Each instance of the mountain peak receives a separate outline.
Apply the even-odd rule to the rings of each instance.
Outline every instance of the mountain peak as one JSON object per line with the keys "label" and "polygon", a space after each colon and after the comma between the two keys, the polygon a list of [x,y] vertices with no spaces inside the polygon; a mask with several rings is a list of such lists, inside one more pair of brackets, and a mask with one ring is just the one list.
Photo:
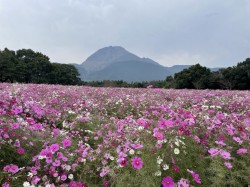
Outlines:
{"label": "mountain peak", "polygon": [[82,63],[82,66],[88,71],[95,71],[100,70],[104,68],[113,63],[124,61],[137,60],[141,59],[137,56],[127,51],[127,50],[120,46],[107,46],[109,47],[105,47],[98,50],[86,59],[86,61]]}
{"label": "mountain peak", "polygon": [[179,71],[183,67],[178,67],[168,68],[161,65],[151,59],[145,57],[141,58],[132,53],[128,51],[124,48],[120,46],[107,46],[96,51],[90,56],[80,65],[75,65],[79,71],[81,75],[82,80],[90,81],[93,80],[114,80],[137,81],[144,81],[159,80],[163,80],[169,75],[173,72]]}

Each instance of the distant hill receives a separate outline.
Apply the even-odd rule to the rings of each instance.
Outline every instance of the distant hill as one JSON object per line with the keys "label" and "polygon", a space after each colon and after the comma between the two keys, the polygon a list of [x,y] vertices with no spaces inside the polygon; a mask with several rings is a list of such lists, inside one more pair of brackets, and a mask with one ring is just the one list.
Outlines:
{"label": "distant hill", "polygon": [[165,67],[161,65],[153,60],[149,58],[141,58],[134,54],[133,54],[122,47],[118,46],[109,46],[98,50],[90,56],[81,64],[74,64],[77,69],[81,75],[81,79],[85,81],[118,80],[123,80],[129,82],[151,81],[154,80],[164,80],[167,76],[172,75],[185,69],[190,67],[190,65],[177,65],[170,67]]}
{"label": "distant hill", "polygon": [[170,73],[171,71],[171,74],[174,74],[179,72],[183,70],[184,69],[186,69],[190,67],[192,65],[175,65],[171,67],[167,67],[167,69]]}
{"label": "distant hill", "polygon": [[139,60],[137,61],[129,60],[131,61],[123,61],[111,64],[100,71],[92,72],[88,77],[89,80],[123,80],[127,82],[135,82],[135,81],[139,82],[143,81],[160,80],[164,80],[170,73],[167,69],[162,66],[155,64],[151,63],[147,63]]}

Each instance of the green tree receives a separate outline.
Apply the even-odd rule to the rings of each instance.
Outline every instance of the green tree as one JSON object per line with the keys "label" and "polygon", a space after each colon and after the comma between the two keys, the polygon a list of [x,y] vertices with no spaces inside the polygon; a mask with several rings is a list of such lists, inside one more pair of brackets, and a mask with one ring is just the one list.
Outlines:
{"label": "green tree", "polygon": [[175,88],[175,81],[173,76],[167,76],[165,82],[166,80],[166,88]]}
{"label": "green tree", "polygon": [[80,76],[77,70],[73,65],[65,64],[52,63],[52,70],[49,75],[49,79],[50,77],[49,83],[54,84],[71,85],[75,85],[80,84],[81,81],[79,77]]}
{"label": "green tree", "polygon": [[207,68],[200,65],[201,64],[197,64],[192,66],[187,69],[185,69],[182,71],[174,75],[175,87],[180,89],[184,88],[195,89],[193,88],[199,89],[203,89],[208,87],[209,79],[211,73],[210,69]]}
{"label": "green tree", "polygon": [[21,49],[23,50],[19,50],[16,52],[16,56],[19,62],[18,69],[20,80],[21,82],[30,83],[47,83],[49,82],[49,78],[48,76],[52,69],[52,66],[50,62],[48,57],[39,52],[34,52],[33,50],[29,49]]}
{"label": "green tree", "polygon": [[12,82],[16,81],[17,76],[16,75],[16,70],[17,60],[15,56],[15,51],[12,51],[6,48],[2,51],[0,51],[0,82]]}

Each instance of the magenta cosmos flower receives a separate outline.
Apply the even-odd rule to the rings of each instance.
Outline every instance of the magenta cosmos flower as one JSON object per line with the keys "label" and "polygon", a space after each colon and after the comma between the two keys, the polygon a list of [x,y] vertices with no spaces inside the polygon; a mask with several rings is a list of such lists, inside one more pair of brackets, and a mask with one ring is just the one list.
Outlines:
{"label": "magenta cosmos flower", "polygon": [[196,183],[201,184],[201,180],[199,174],[198,174],[191,170],[187,169],[188,172],[192,175],[193,179]]}
{"label": "magenta cosmos flower", "polygon": [[10,172],[13,174],[17,173],[19,169],[17,165],[11,165],[9,169],[9,173]]}
{"label": "magenta cosmos flower", "polygon": [[140,170],[142,168],[143,164],[143,162],[141,158],[136,156],[137,157],[133,157],[131,161],[132,165],[135,169]]}
{"label": "magenta cosmos flower", "polygon": [[162,181],[162,183],[163,187],[174,187],[175,184],[173,180],[170,176],[166,176],[168,177],[164,177]]}
{"label": "magenta cosmos flower", "polygon": [[126,158],[119,158],[118,161],[121,167],[123,167],[127,165],[127,161]]}
{"label": "magenta cosmos flower", "polygon": [[57,144],[52,144],[50,147],[50,151],[55,152],[59,150],[59,144],[55,143]]}
{"label": "magenta cosmos flower", "polygon": [[108,181],[104,181],[103,184],[104,187],[106,187],[110,186],[110,182]]}
{"label": "magenta cosmos flower", "polygon": [[70,146],[71,145],[71,141],[67,139],[64,139],[62,142],[64,148],[66,148]]}
{"label": "magenta cosmos flower", "polygon": [[24,149],[20,147],[19,147],[17,151],[19,155],[20,154],[24,154]]}

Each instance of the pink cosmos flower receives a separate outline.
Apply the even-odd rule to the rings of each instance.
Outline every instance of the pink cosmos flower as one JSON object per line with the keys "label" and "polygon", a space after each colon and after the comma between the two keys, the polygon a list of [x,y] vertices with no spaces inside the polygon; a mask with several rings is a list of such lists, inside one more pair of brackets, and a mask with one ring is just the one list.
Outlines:
{"label": "pink cosmos flower", "polygon": [[179,172],[179,168],[176,164],[175,166],[174,164],[173,169],[175,172]]}
{"label": "pink cosmos flower", "polygon": [[37,176],[34,176],[32,180],[32,183],[36,185],[41,179]]}
{"label": "pink cosmos flower", "polygon": [[200,143],[200,138],[199,137],[195,135],[193,138],[197,143]]}
{"label": "pink cosmos flower", "polygon": [[62,176],[61,174],[61,180],[64,181],[68,178],[67,177],[64,173]]}
{"label": "pink cosmos flower", "polygon": [[59,150],[59,144],[55,143],[57,144],[53,144],[50,146],[50,150],[53,152],[55,152]]}
{"label": "pink cosmos flower", "polygon": [[110,182],[108,181],[104,181],[103,184],[104,187],[106,187],[110,186]]}
{"label": "pink cosmos flower", "polygon": [[110,171],[109,167],[104,167],[101,172],[100,175],[102,177],[104,177],[107,173],[111,172]]}
{"label": "pink cosmos flower", "polygon": [[162,119],[162,120],[158,122],[158,125],[159,129],[164,129],[173,127],[174,123],[174,122],[170,120]]}
{"label": "pink cosmos flower", "polygon": [[155,134],[154,132],[154,137],[158,139],[156,140],[163,140],[164,139],[164,135],[162,133],[158,132],[156,132]]}
{"label": "pink cosmos flower", "polygon": [[53,177],[58,177],[59,174],[56,172],[54,174],[53,172]]}
{"label": "pink cosmos flower", "polygon": [[9,173],[10,172],[13,174],[17,173],[19,169],[17,165],[11,165],[9,169]]}
{"label": "pink cosmos flower", "polygon": [[13,111],[13,114],[17,115],[18,114],[23,112],[23,111],[22,107],[13,107],[11,110],[12,113]]}
{"label": "pink cosmos flower", "polygon": [[20,141],[17,139],[16,138],[14,145],[16,147],[20,147]]}
{"label": "pink cosmos flower", "polygon": [[224,165],[229,169],[233,168],[232,164],[229,162],[225,162]]}
{"label": "pink cosmos flower", "polygon": [[2,187],[10,187],[9,183],[6,183],[6,182],[2,184]]}
{"label": "pink cosmos flower", "polygon": [[127,165],[127,161],[126,158],[120,158],[117,160],[121,167],[123,167]]}
{"label": "pink cosmos flower", "polygon": [[145,120],[141,119],[139,119],[138,118],[137,123],[139,123],[139,125],[145,127],[146,125]]}
{"label": "pink cosmos flower", "polygon": [[62,158],[63,157],[63,153],[59,152],[57,152],[57,156],[58,158]]}
{"label": "pink cosmos flower", "polygon": [[37,123],[33,125],[34,130],[41,130],[42,129],[42,125],[39,123]]}
{"label": "pink cosmos flower", "polygon": [[37,170],[36,172],[37,168],[35,167],[31,167],[30,169],[30,173],[31,171],[35,176],[37,174]]}
{"label": "pink cosmos flower", "polygon": [[192,176],[194,180],[197,184],[201,184],[201,182],[199,174],[198,174],[191,170],[187,169],[187,170]]}
{"label": "pink cosmos flower", "polygon": [[241,145],[243,143],[243,139],[242,141],[239,137],[233,137],[233,140],[237,142]]}
{"label": "pink cosmos flower", "polygon": [[9,136],[6,132],[3,136],[5,138],[9,138]]}
{"label": "pink cosmos flower", "polygon": [[173,127],[174,123],[173,121],[169,120],[165,120],[164,122],[165,126],[169,128],[172,127]]}
{"label": "pink cosmos flower", "polygon": [[247,154],[248,152],[248,150],[244,148],[241,148],[237,150],[237,154]]}
{"label": "pink cosmos flower", "polygon": [[20,154],[24,154],[24,149],[20,147],[19,147],[17,151],[19,155]]}
{"label": "pink cosmos flower", "polygon": [[5,172],[9,172],[10,167],[11,166],[7,165],[5,167],[4,165],[3,171]]}
{"label": "pink cosmos flower", "polygon": [[233,134],[234,136],[234,131],[235,129],[232,124],[228,125],[227,126],[227,130],[228,134],[232,136]]}
{"label": "pink cosmos flower", "polygon": [[230,159],[231,158],[231,154],[230,153],[223,150],[221,150],[220,154],[222,158],[226,159]]}
{"label": "pink cosmos flower", "polygon": [[52,158],[46,158],[46,163],[52,163],[53,162]]}
{"label": "pink cosmos flower", "polygon": [[219,150],[215,148],[212,148],[207,151],[211,154],[209,155],[213,157],[219,154],[220,150]]}
{"label": "pink cosmos flower", "polygon": [[141,158],[137,156],[135,157],[133,157],[131,161],[132,166],[136,169],[139,170],[142,168],[143,164],[143,162]]}
{"label": "pink cosmos flower", "polygon": [[219,145],[225,146],[226,144],[222,141],[215,141],[216,144]]}
{"label": "pink cosmos flower", "polygon": [[157,147],[158,149],[162,148],[162,143],[156,143],[155,147],[156,145],[156,149]]}
{"label": "pink cosmos flower", "polygon": [[187,136],[190,136],[190,130],[185,130],[184,134]]}
{"label": "pink cosmos flower", "polygon": [[177,187],[189,187],[188,180],[186,179],[181,178],[179,182],[177,183]]}
{"label": "pink cosmos flower", "polygon": [[56,159],[52,164],[54,165],[52,166],[60,166],[61,164],[60,160]]}
{"label": "pink cosmos flower", "polygon": [[175,184],[173,180],[170,176],[166,176],[168,177],[164,177],[161,184],[164,186],[162,187],[174,187]]}
{"label": "pink cosmos flower", "polygon": [[12,129],[18,129],[19,128],[19,124],[17,123],[13,123],[11,126]]}
{"label": "pink cosmos flower", "polygon": [[143,145],[141,144],[131,144],[131,147],[135,149],[139,149],[143,148]]}
{"label": "pink cosmos flower", "polygon": [[66,148],[70,146],[71,146],[71,141],[68,139],[64,139],[62,142],[64,148]]}
{"label": "pink cosmos flower", "polygon": [[164,129],[165,127],[164,121],[162,120],[163,121],[159,121],[158,124],[159,129]]}
{"label": "pink cosmos flower", "polygon": [[60,158],[63,160],[61,161],[67,162],[69,160],[67,159],[69,158],[65,157]]}

